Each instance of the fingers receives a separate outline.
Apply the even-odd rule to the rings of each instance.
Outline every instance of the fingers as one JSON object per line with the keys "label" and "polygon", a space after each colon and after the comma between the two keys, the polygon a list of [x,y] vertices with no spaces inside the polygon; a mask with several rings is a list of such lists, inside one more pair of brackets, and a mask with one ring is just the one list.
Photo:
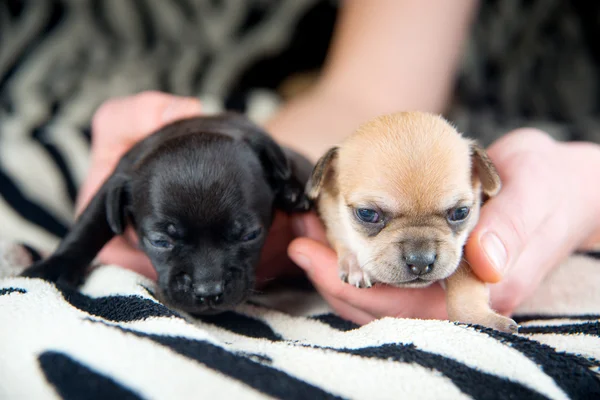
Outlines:
{"label": "fingers", "polygon": [[131,96],[110,100],[102,105],[95,114],[92,121],[93,137],[95,144],[120,145],[125,142],[130,144],[135,143],[157,129],[178,119],[199,115],[201,111],[201,104],[196,98],[179,97],[164,93],[150,91]]}
{"label": "fingers", "polygon": [[490,157],[495,156],[494,161],[503,182],[503,187],[499,194],[487,202],[482,209],[478,224],[471,234],[466,246],[465,253],[474,271],[481,280],[493,283],[497,282],[513,267],[540,227],[556,208],[556,204],[560,199],[560,194],[556,192],[557,186],[552,183],[556,177],[548,176],[554,169],[551,163],[553,159],[552,148],[545,134],[530,130],[522,130],[516,132],[490,150]]}
{"label": "fingers", "polygon": [[352,306],[346,302],[338,299],[327,294],[328,293],[319,292],[324,299],[331,307],[335,312],[338,315],[344,319],[351,321],[359,325],[363,325],[368,323],[378,318],[379,318],[364,311]]}
{"label": "fingers", "polygon": [[[359,289],[341,281],[338,275],[337,257],[334,251],[322,243],[311,239],[302,238],[293,240],[288,250],[289,256],[305,271],[315,287],[332,306],[336,307],[338,312],[341,308],[347,310],[356,309],[362,312],[378,318],[384,316],[445,319],[447,315],[445,307],[445,294],[442,288],[436,285],[423,289],[401,289],[388,286],[377,286],[367,289]],[[368,318],[363,313],[356,318]],[[344,307],[340,306],[344,302]],[[345,308],[347,304],[350,308]]]}
{"label": "fingers", "polygon": [[289,216],[282,212],[276,211],[274,221],[270,229],[264,246],[256,273],[257,277],[257,285],[259,288],[277,278],[299,275],[301,271],[288,257],[286,249],[294,236],[289,221]]}
{"label": "fingers", "polygon": [[101,185],[110,174],[118,162],[121,156],[137,142],[161,127],[175,120],[199,115],[201,111],[201,104],[197,99],[178,97],[158,92],[144,92],[137,95],[110,100],[102,105],[94,115],[92,123],[92,141],[91,166],[86,180],[79,193],[76,209],[77,215],[91,199]]}
{"label": "fingers", "polygon": [[308,213],[289,216],[293,232],[296,237],[307,237],[326,245],[328,244],[328,240],[326,236],[326,232],[322,223],[315,213],[312,212]]}
{"label": "fingers", "polygon": [[[569,143],[559,145],[555,157],[561,161],[560,169],[568,171],[564,179],[554,173],[551,179],[547,179],[548,184],[555,186],[561,183],[559,192],[554,195],[561,200],[552,207],[548,217],[533,233],[511,269],[511,273],[500,283],[491,287],[492,305],[501,312],[510,313],[531,294],[550,270],[565,260],[575,249],[592,245],[600,241],[600,191],[596,185],[586,185],[600,169],[600,147],[596,145]],[[547,207],[547,201],[539,202],[538,207]],[[536,197],[536,193],[529,193],[531,197]]]}
{"label": "fingers", "polygon": [[506,315],[512,314],[518,306],[532,294],[550,270],[557,265],[569,255],[574,239],[569,235],[567,226],[568,222],[565,218],[553,218],[548,220],[537,229],[516,261],[511,271],[501,282],[490,287],[491,303],[494,309]]}

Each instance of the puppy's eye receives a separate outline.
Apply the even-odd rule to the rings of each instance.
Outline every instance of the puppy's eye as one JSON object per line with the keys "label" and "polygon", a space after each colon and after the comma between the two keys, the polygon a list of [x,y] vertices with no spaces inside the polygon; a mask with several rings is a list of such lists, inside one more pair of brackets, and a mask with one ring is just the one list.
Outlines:
{"label": "puppy's eye", "polygon": [[380,221],[380,214],[376,211],[371,209],[363,208],[359,208],[355,210],[355,214],[357,218],[361,221],[368,223],[376,223]]}
{"label": "puppy's eye", "polygon": [[467,207],[460,207],[450,210],[450,211],[448,215],[448,220],[451,222],[459,222],[465,220],[468,216],[471,210]]}
{"label": "puppy's eye", "polygon": [[242,236],[241,239],[242,241],[247,242],[254,240],[258,238],[262,232],[262,228],[258,228]]}
{"label": "puppy's eye", "polygon": [[148,239],[148,242],[154,247],[161,249],[169,250],[173,248],[174,244],[170,241],[165,239],[160,238],[162,239]]}

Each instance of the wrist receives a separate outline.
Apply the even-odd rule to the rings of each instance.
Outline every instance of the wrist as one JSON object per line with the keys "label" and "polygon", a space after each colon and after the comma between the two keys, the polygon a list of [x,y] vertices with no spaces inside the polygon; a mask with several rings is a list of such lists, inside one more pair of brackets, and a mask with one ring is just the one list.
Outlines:
{"label": "wrist", "polygon": [[279,144],[293,149],[304,155],[314,162],[331,147],[341,142],[364,122],[378,115],[398,110],[383,102],[371,101],[354,87],[344,87],[328,79],[321,78],[313,87],[283,105],[272,118],[265,123],[265,128]]}

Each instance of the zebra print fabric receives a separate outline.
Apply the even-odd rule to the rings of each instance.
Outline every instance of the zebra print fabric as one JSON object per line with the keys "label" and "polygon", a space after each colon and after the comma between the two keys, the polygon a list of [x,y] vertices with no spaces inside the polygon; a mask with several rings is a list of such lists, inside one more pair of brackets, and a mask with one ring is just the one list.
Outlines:
{"label": "zebra print fabric", "polygon": [[23,278],[11,278],[5,273],[29,262],[31,253],[16,245],[0,243],[0,271],[6,274],[0,281],[0,393],[1,399],[76,399],[271,398],[294,399],[388,399],[392,398],[439,399],[591,399],[600,397],[600,276],[600,261],[576,256],[558,269],[517,313],[516,320],[522,325],[519,335],[511,335],[476,326],[458,325],[451,322],[385,318],[360,327],[337,317],[317,295],[309,291],[285,290],[258,296],[233,311],[215,316],[194,319],[167,307],[153,297],[154,283],[114,265],[96,268],[80,291]]}
{"label": "zebra print fabric", "polygon": [[[271,115],[282,101],[278,89],[290,74],[318,69],[325,56],[337,7],[335,0],[172,0],[2,0],[0,12],[0,399],[155,398],[424,398],[528,398],[577,399],[600,398],[600,261],[589,255],[575,255],[546,280],[529,302],[519,309],[516,318],[523,328],[518,335],[508,335],[482,328],[445,322],[387,318],[359,327],[334,315],[326,303],[313,292],[288,289],[259,296],[230,313],[194,320],[154,299],[154,284],[120,267],[100,266],[79,291],[15,277],[23,267],[53,249],[72,222],[75,196],[87,172],[90,135],[89,123],[95,109],[108,98],[152,89],[199,97],[208,111],[232,109],[244,112],[259,122]],[[597,95],[578,96],[579,111],[557,117],[551,75],[527,80],[537,69],[503,69],[504,61],[486,57],[485,42],[495,37],[498,52],[512,44],[497,37],[503,26],[513,35],[536,22],[559,27],[571,40],[594,35],[592,30],[573,31],[568,18],[552,23],[549,15],[596,15],[592,9],[582,14],[583,2],[547,2],[541,18],[532,18],[543,9],[517,0],[485,2],[468,51],[453,110],[460,129],[478,133],[486,144],[511,124],[532,116],[558,138],[594,140]],[[592,93],[595,84],[590,46],[578,47],[567,41],[552,47],[573,49],[572,62],[556,67],[571,77],[573,69],[588,73],[589,91],[582,91],[580,79],[559,86],[566,93]],[[510,91],[491,98],[485,79],[513,88],[514,80],[529,82],[531,91],[547,94],[531,102]],[[492,14],[522,20],[511,25],[498,25]],[[519,59],[522,66],[533,65],[526,59]],[[516,110],[503,106],[520,103]]]}

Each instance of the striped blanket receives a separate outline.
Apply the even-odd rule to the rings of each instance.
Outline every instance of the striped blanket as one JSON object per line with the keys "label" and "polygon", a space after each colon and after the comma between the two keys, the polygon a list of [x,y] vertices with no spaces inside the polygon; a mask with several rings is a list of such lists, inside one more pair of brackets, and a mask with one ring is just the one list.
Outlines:
{"label": "striped blanket", "polygon": [[485,328],[440,321],[385,318],[360,327],[336,316],[316,293],[286,288],[257,296],[235,310],[216,316],[193,318],[160,303],[154,296],[154,283],[134,273],[115,266],[96,267],[80,291],[24,278],[9,278],[36,254],[23,246],[4,242],[0,247],[4,279],[0,279],[0,399],[181,399],[185,398],[380,399],[404,398],[417,399],[599,399],[600,393],[600,261],[584,256],[574,256],[552,274],[528,303],[519,308],[515,319],[522,325],[519,335],[505,334]]}

